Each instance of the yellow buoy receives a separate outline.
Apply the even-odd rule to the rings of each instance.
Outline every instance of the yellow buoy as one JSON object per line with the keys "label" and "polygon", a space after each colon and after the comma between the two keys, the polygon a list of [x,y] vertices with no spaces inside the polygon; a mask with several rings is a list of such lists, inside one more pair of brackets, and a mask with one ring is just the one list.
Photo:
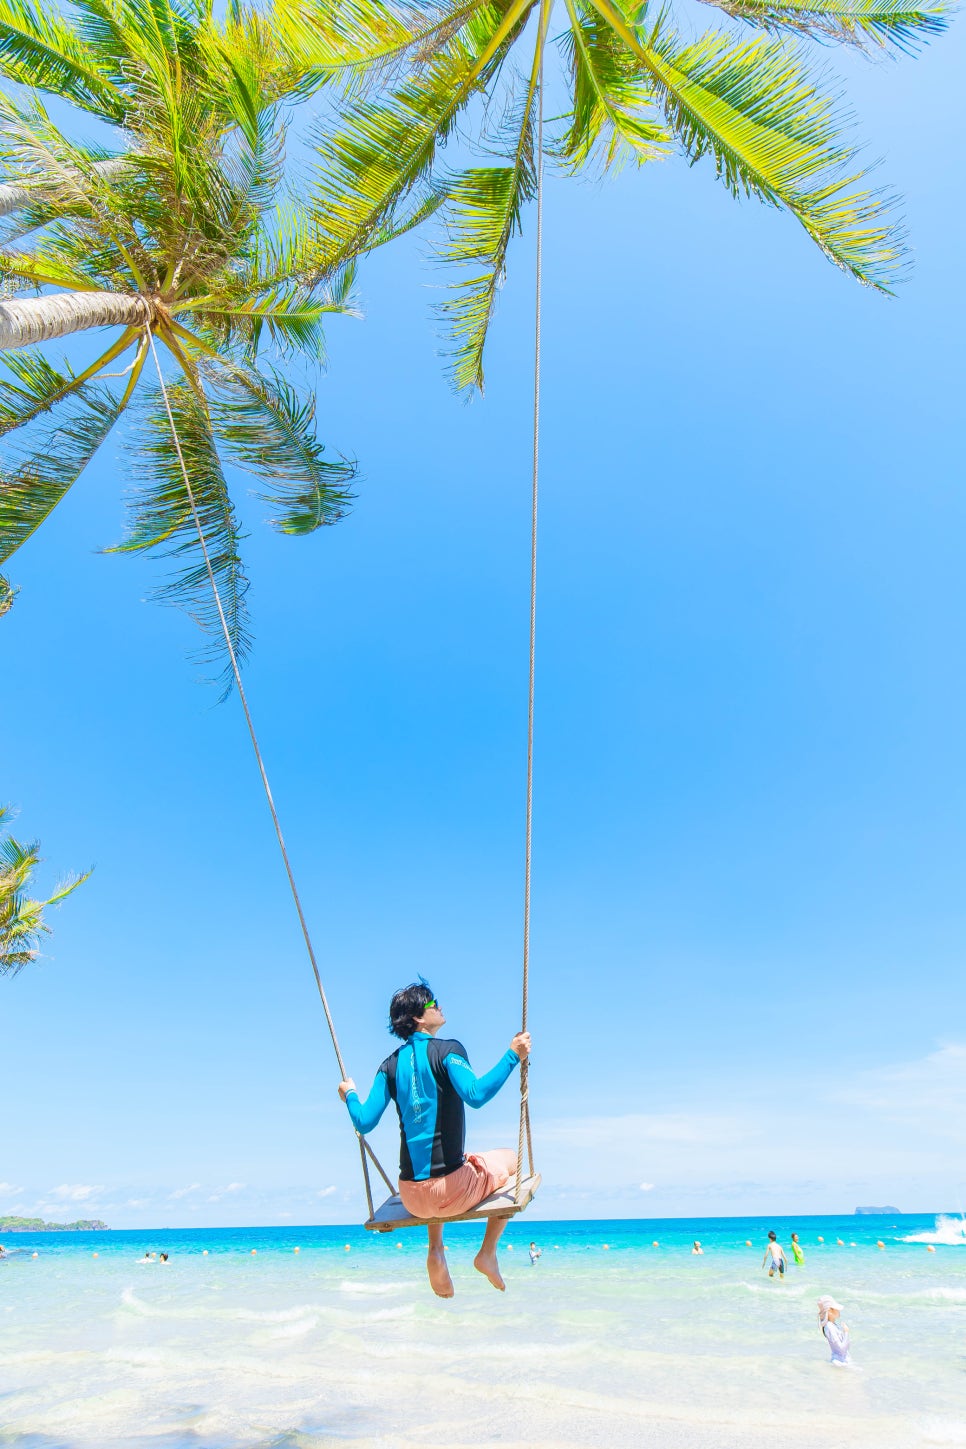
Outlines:
{"label": "yellow buoy", "polygon": [[344,1251],[349,1253],[350,1249],[350,1243],[349,1245],[348,1243],[344,1245]]}
{"label": "yellow buoy", "polygon": [[96,1251],[92,1253],[92,1257],[96,1258],[100,1255]]}
{"label": "yellow buoy", "polygon": [[297,1255],[300,1251],[300,1248],[296,1246],[296,1247],[293,1248],[293,1252]]}
{"label": "yellow buoy", "polygon": [[402,1242],[401,1241],[397,1241],[396,1245],[395,1245],[397,1249],[401,1250],[403,1246]]}
{"label": "yellow buoy", "polygon": [[32,1255],[33,1258],[38,1258],[39,1255],[37,1251],[34,1251]]}
{"label": "yellow buoy", "polygon": [[603,1249],[604,1250],[608,1250],[610,1249],[610,1245],[606,1243],[602,1245]]}
{"label": "yellow buoy", "polygon": [[202,1255],[207,1256],[208,1254],[208,1250],[202,1250]]}
{"label": "yellow buoy", "polygon": [[927,1252],[936,1252],[935,1246],[930,1244],[931,1245],[927,1245]]}
{"label": "yellow buoy", "polygon": [[745,1245],[749,1247],[753,1246],[752,1241],[753,1240],[745,1240]]}
{"label": "yellow buoy", "polygon": [[842,1246],[844,1246],[844,1241],[841,1239],[837,1238],[836,1240],[836,1244]]}
{"label": "yellow buoy", "polygon": [[884,1249],[885,1245],[882,1240],[877,1240],[876,1246],[880,1249]]}
{"label": "yellow buoy", "polygon": [[257,1251],[256,1249],[253,1249],[249,1251],[251,1251],[251,1255],[256,1255]]}
{"label": "yellow buoy", "polygon": [[824,1240],[825,1241],[823,1236],[819,1236],[817,1240],[820,1243],[824,1244]]}

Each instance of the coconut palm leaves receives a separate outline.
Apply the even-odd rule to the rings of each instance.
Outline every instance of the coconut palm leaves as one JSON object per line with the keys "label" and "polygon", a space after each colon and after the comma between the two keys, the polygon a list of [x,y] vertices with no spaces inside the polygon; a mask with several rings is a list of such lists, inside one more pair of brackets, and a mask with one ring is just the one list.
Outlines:
{"label": "coconut palm leaves", "polygon": [[[0,834],[0,976],[13,976],[38,957],[41,940],[52,932],[43,915],[47,908],[59,904],[90,876],[90,872],[66,879],[47,900],[32,899],[28,894],[32,874],[40,862],[38,843],[21,844],[10,834]],[[9,810],[0,807],[0,826],[9,818]]]}
{"label": "coconut palm leaves", "polygon": [[[234,0],[220,19],[206,0],[79,0],[59,15],[28,0],[0,0],[0,76],[18,85],[0,99],[0,353],[0,437],[8,439],[0,467],[0,566],[34,533],[121,422],[123,454],[137,483],[129,498],[129,527],[118,551],[149,550],[178,563],[161,596],[186,606],[206,630],[214,621],[202,597],[203,561],[148,342],[149,330],[167,360],[172,408],[196,494],[204,541],[224,593],[233,645],[243,658],[249,639],[238,521],[225,470],[233,464],[260,477],[273,522],[282,532],[304,534],[339,520],[350,503],[354,465],[326,455],[317,433],[314,401],[291,388],[268,358],[300,353],[317,363],[325,359],[323,325],[331,315],[352,312],[354,241],[336,235],[285,162],[286,123],[321,80],[281,37],[272,16]],[[407,209],[389,203],[364,235],[368,248],[423,218],[436,200],[428,193]],[[23,347],[81,333],[94,333],[74,367]],[[81,144],[80,129],[44,101],[51,94],[97,120],[101,145]],[[12,602],[13,590],[0,583],[0,612]]]}
{"label": "coconut palm leaves", "polygon": [[[943,26],[943,0],[910,5],[890,0],[718,0],[719,10],[764,34],[742,39],[733,26],[689,37],[675,25],[668,9],[643,0],[497,0],[417,6],[406,11],[410,43],[373,41],[369,91],[361,88],[366,15],[379,30],[384,12],[377,0],[353,0],[355,60],[342,63],[321,36],[320,9],[305,0],[288,24],[291,37],[347,78],[350,103],[335,125],[316,136],[322,164],[319,185],[331,219],[359,240],[398,196],[433,187],[445,189],[443,258],[467,276],[444,305],[454,345],[453,374],[457,387],[482,386],[484,345],[508,250],[534,186],[532,129],[536,78],[556,53],[561,65],[550,77],[555,115],[549,127],[548,161],[569,172],[647,162],[676,150],[691,163],[706,161],[734,196],[748,195],[792,214],[831,261],[863,283],[887,291],[904,263],[902,239],[887,196],[871,185],[850,135],[849,119],[809,63],[807,41],[840,42],[867,49],[912,50]],[[460,138],[486,153],[480,164],[445,170],[438,152],[458,126]],[[544,58],[544,38],[555,39]]]}

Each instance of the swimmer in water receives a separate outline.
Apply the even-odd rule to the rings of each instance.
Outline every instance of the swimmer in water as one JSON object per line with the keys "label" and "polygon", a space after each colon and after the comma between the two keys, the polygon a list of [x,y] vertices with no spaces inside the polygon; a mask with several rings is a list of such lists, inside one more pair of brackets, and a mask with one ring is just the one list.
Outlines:
{"label": "swimmer in water", "polygon": [[777,1271],[780,1278],[784,1277],[787,1264],[783,1248],[777,1241],[777,1234],[773,1231],[769,1231],[768,1236],[769,1241],[765,1251],[762,1267],[768,1265],[768,1276],[772,1279]]}
{"label": "swimmer in water", "polygon": [[841,1320],[842,1306],[830,1295],[822,1295],[818,1301],[819,1326],[831,1349],[831,1363],[835,1366],[851,1366],[849,1328]]}
{"label": "swimmer in water", "polygon": [[531,1265],[535,1265],[542,1254],[542,1250],[538,1248],[534,1241],[529,1244],[529,1253]]}
{"label": "swimmer in water", "polygon": [[797,1233],[793,1231],[790,1238],[792,1255],[797,1266],[804,1264],[805,1258]]}
{"label": "swimmer in water", "polygon": [[692,1248],[692,1255],[703,1255],[703,1249],[700,1242],[698,1240],[694,1240]]}

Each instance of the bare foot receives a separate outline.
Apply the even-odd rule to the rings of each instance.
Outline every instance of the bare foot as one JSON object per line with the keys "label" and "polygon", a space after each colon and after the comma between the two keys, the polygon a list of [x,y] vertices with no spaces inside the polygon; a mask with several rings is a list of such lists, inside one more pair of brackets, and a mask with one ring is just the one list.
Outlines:
{"label": "bare foot", "polygon": [[488,1252],[481,1248],[474,1261],[474,1267],[487,1278],[494,1288],[502,1292],[506,1286],[499,1269],[497,1256],[495,1251]]}
{"label": "bare foot", "polygon": [[427,1258],[427,1266],[428,1274],[434,1293],[441,1298],[452,1298],[455,1292],[448,1267],[444,1250],[440,1248],[430,1248]]}

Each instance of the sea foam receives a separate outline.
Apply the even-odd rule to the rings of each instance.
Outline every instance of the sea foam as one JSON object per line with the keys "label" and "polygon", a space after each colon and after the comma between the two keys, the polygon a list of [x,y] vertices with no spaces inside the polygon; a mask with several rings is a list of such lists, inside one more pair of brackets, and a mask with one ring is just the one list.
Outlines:
{"label": "sea foam", "polygon": [[941,1244],[947,1246],[959,1246],[966,1247],[966,1217],[955,1217],[940,1215],[936,1218],[935,1227],[932,1231],[925,1231],[908,1235],[900,1240],[909,1243]]}

